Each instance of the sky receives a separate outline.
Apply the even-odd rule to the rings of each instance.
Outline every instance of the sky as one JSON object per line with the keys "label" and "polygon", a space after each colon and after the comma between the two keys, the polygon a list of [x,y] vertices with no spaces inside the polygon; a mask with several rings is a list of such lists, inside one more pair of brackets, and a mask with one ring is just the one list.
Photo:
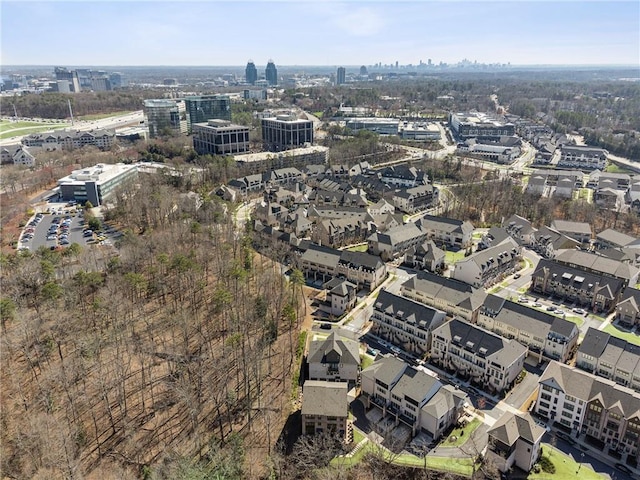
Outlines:
{"label": "sky", "polygon": [[244,65],[250,58],[261,67],[271,58],[278,65],[332,65],[417,64],[428,61],[454,63],[467,59],[481,63],[510,63],[514,65],[640,65],[640,2],[636,0],[614,1],[543,0],[533,1],[510,0],[496,1],[419,0],[407,1],[261,0],[141,1],[116,0],[106,1],[20,1],[0,0],[0,65],[54,65],[77,66],[182,65],[219,66]]}

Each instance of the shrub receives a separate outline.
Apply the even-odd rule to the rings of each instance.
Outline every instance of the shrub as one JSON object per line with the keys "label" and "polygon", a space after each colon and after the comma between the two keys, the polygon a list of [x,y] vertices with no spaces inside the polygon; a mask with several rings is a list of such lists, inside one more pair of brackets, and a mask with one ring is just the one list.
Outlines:
{"label": "shrub", "polygon": [[540,466],[543,471],[547,473],[554,474],[556,470],[555,466],[548,457],[544,456],[540,459]]}

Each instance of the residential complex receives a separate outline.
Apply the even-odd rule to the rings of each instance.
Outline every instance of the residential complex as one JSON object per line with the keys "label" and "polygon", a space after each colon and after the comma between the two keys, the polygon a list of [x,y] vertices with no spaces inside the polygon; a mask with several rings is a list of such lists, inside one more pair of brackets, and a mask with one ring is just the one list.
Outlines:
{"label": "residential complex", "polygon": [[490,294],[486,297],[477,319],[478,325],[502,336],[509,339],[514,339],[528,347],[529,353],[536,356],[539,361],[552,359],[566,362],[573,353],[577,345],[579,330],[576,324],[560,317]]}
{"label": "residential complex", "polygon": [[623,339],[614,337],[607,333],[593,328],[589,328],[577,352],[576,365],[580,369],[611,380],[621,385],[640,392],[640,346],[628,342]]}
{"label": "residential complex", "polygon": [[514,465],[526,472],[530,471],[541,456],[541,444],[542,438],[546,430],[537,424],[530,414],[513,413],[509,412],[504,414],[491,428],[488,432],[489,440],[489,458],[495,463],[501,472],[509,472]]}
{"label": "residential complex", "polygon": [[613,381],[595,375],[557,362],[551,361],[538,381],[540,386],[535,406],[535,412],[543,417],[560,425],[575,438],[585,442],[602,451],[636,467],[640,443],[640,393],[619,385]]}
{"label": "residential complex", "polygon": [[69,149],[80,148],[87,146],[94,146],[101,149],[108,149],[115,143],[115,132],[108,130],[74,131],[68,130],[59,130],[51,132],[30,134],[22,139],[22,145],[29,147],[39,147],[45,150]]}
{"label": "residential complex", "polygon": [[491,392],[501,392],[512,387],[516,379],[523,369],[527,348],[515,340],[509,340],[482,328],[468,323],[459,319],[454,319],[435,329],[432,333],[432,340],[431,361],[445,369],[456,372],[456,376],[460,378],[467,378]]}
{"label": "residential complex", "polygon": [[382,289],[375,301],[371,318],[373,325],[372,329],[375,334],[396,345],[401,346],[403,350],[416,354],[421,357],[426,355],[430,351],[432,331],[444,323],[446,317],[446,313],[407,298],[396,295]]}
{"label": "residential complex", "polygon": [[403,361],[392,356],[386,356],[375,361],[373,365],[361,371],[363,400],[367,409],[374,408],[380,411],[383,417],[391,420],[392,429],[402,423],[409,427],[411,436],[423,433],[434,439],[439,439],[459,418],[468,399],[465,393],[450,386],[445,386],[435,377],[409,366]]}

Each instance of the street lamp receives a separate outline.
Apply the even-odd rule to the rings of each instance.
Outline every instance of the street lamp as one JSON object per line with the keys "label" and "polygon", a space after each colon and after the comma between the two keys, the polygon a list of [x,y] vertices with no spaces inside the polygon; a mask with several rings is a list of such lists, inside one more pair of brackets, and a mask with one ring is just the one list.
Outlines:
{"label": "street lamp", "polygon": [[578,474],[581,468],[584,457],[584,452],[581,452],[580,457],[581,457],[578,469],[576,473]]}

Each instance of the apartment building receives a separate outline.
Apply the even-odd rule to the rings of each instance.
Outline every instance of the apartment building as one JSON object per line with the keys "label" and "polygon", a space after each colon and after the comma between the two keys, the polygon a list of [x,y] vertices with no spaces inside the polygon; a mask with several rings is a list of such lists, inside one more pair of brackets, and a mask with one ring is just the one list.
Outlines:
{"label": "apartment building", "polygon": [[554,315],[528,307],[520,303],[513,302],[491,294],[486,297],[476,321],[478,325],[506,338],[513,339],[528,347],[530,354],[537,357],[539,361],[551,359],[567,362],[577,345],[579,334],[579,328],[574,323]]}
{"label": "apartment building", "polygon": [[507,238],[503,243],[475,253],[456,263],[453,270],[452,278],[469,284],[477,288],[490,286],[504,276],[515,272],[519,264],[521,257],[520,252],[521,248],[512,238]]}
{"label": "apartment building", "polygon": [[628,286],[624,291],[616,307],[616,316],[619,322],[623,325],[630,328],[640,323],[640,290]]}
{"label": "apartment building", "polygon": [[414,301],[394,294],[383,289],[379,294],[374,303],[371,318],[373,322],[373,332],[378,336],[400,347],[406,351],[422,356],[429,352],[431,344],[431,334],[433,330],[444,323],[446,316],[444,312]]}
{"label": "apartment building", "polygon": [[385,167],[380,174],[380,180],[387,185],[397,188],[412,188],[417,186],[429,184],[429,179],[425,172],[409,165],[398,165]]}
{"label": "apartment building", "polygon": [[637,467],[637,457],[639,452],[640,426],[640,393],[619,385],[612,381],[552,360],[546,368],[539,381],[540,388],[535,406],[536,413],[560,425],[579,441],[591,444],[620,461]]}
{"label": "apartment building", "polygon": [[628,342],[622,339],[614,337],[607,333],[590,327],[587,332],[577,352],[576,367],[599,376],[612,380],[618,384],[640,392],[640,346]]}
{"label": "apartment building", "polygon": [[67,150],[89,146],[94,146],[102,150],[110,148],[115,141],[115,132],[108,130],[96,130],[87,131],[79,131],[61,130],[53,132],[41,133],[35,133],[27,136],[22,139],[22,145],[29,147],[40,147],[46,150],[55,150],[59,148]]}
{"label": "apartment building", "polygon": [[464,405],[468,400],[468,396],[463,392],[448,385],[443,385],[436,377],[411,367],[401,360],[392,356],[385,356],[375,361],[372,365],[361,372],[361,381],[363,401],[367,409],[374,407],[381,411],[383,419],[391,419],[393,425],[397,426],[402,423],[410,427],[413,436],[423,433],[438,440],[448,428],[455,424],[463,411]]}
{"label": "apartment building", "polygon": [[607,158],[609,154],[607,150],[587,146],[567,145],[562,145],[560,159],[558,163],[558,168],[574,168],[582,170],[604,170],[607,164]]}
{"label": "apartment building", "polygon": [[438,189],[429,184],[430,185],[421,185],[399,190],[394,193],[392,198],[393,204],[400,211],[411,214],[424,210],[435,204],[438,205],[439,193]]}
{"label": "apartment building", "polygon": [[630,246],[638,243],[638,238],[628,235],[610,228],[596,234],[596,245],[598,249],[615,248],[620,248]]}
{"label": "apartment building", "polygon": [[621,261],[601,256],[590,252],[574,250],[567,250],[557,255],[555,259],[557,262],[572,267],[581,268],[592,273],[601,274],[622,280],[625,285],[635,285],[638,281],[640,269],[626,262]]}
{"label": "apartment building", "polygon": [[386,265],[377,257],[361,252],[342,251],[327,247],[312,244],[308,244],[306,249],[302,254],[299,261],[302,270],[307,278],[325,283],[335,276],[340,276],[357,285],[358,289],[366,289],[372,292],[386,277]]}
{"label": "apartment building", "polygon": [[545,258],[554,258],[561,251],[580,247],[581,243],[574,239],[552,228],[545,226],[543,226],[533,234],[533,243],[531,244],[531,248]]}
{"label": "apartment building", "polygon": [[448,316],[461,318],[469,322],[475,323],[481,308],[487,295],[483,289],[476,289],[470,285],[459,281],[428,272],[417,272],[419,273],[401,285],[401,294],[406,297],[445,312]]}
{"label": "apartment building", "polygon": [[267,152],[249,153],[234,155],[234,159],[237,165],[252,173],[258,173],[266,170],[289,167],[304,168],[311,165],[324,166],[328,160],[328,147],[320,146],[308,146],[310,147],[295,148],[279,152]]}
{"label": "apartment building", "polygon": [[532,226],[531,222],[524,218],[517,215],[512,215],[510,218],[503,222],[503,226],[508,233],[521,245],[531,245],[534,241],[534,236],[536,229]]}
{"label": "apartment building", "polygon": [[527,352],[527,348],[515,340],[506,339],[489,331],[459,319],[454,319],[433,330],[432,337],[431,362],[454,373],[461,378],[468,378],[474,383],[492,393],[497,393],[512,387],[517,377],[522,370]]}
{"label": "apartment building", "polygon": [[346,382],[333,382],[318,380],[306,380],[303,386],[303,398],[301,410],[302,430],[303,435],[328,434],[337,436],[343,443],[348,443],[352,433],[348,418],[348,387]]}
{"label": "apartment building", "polygon": [[422,244],[427,238],[427,234],[416,223],[409,223],[388,229],[386,232],[375,232],[367,239],[368,245],[368,250],[371,254],[380,256],[387,261],[402,255],[406,251],[411,248]]}
{"label": "apartment building", "polygon": [[459,113],[451,113],[449,117],[449,125],[455,137],[463,140],[468,138],[483,137],[490,137],[511,136],[515,136],[515,125],[512,123],[508,123],[503,120],[488,114],[476,112],[461,112]]}
{"label": "apartment building", "polygon": [[348,383],[351,389],[357,382],[359,377],[360,367],[359,345],[357,341],[352,340],[340,337],[333,331],[327,338],[323,339],[312,340],[309,345],[307,361],[309,368],[309,380],[343,381]]}
{"label": "apartment building", "polygon": [[556,297],[567,303],[575,303],[582,307],[590,309],[596,312],[610,312],[614,310],[626,283],[621,279],[602,274],[589,271],[583,268],[573,267],[551,260],[541,259],[532,275],[531,291],[539,294]]}
{"label": "apartment building", "polygon": [[434,240],[437,244],[449,247],[465,248],[466,246],[470,245],[474,228],[471,222],[429,215],[425,215],[415,223],[426,233],[428,238]]}

